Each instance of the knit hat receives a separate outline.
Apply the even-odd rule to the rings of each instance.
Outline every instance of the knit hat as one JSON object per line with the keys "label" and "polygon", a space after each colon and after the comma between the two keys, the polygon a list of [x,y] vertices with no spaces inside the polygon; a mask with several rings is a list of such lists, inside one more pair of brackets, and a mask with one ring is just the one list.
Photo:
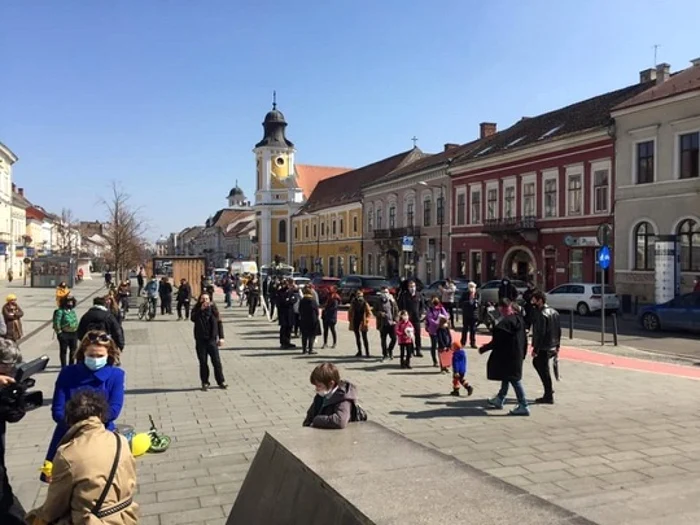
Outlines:
{"label": "knit hat", "polygon": [[6,298],[6,302],[10,302],[15,301],[17,300],[17,296],[14,294],[9,294]]}

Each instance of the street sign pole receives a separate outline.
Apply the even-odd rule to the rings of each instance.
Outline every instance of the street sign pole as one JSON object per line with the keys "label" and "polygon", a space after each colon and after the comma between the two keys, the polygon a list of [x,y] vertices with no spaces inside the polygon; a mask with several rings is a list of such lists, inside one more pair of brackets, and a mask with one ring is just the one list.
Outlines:
{"label": "street sign pole", "polygon": [[601,268],[601,346],[605,346],[605,269]]}

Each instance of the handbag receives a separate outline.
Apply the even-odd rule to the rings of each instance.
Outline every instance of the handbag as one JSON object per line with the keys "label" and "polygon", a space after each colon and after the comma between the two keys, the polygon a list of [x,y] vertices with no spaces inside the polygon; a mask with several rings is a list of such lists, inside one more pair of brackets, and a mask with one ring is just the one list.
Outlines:
{"label": "handbag", "polygon": [[114,435],[117,441],[116,454],[105,486],[100,496],[91,510],[91,513],[96,517],[100,519],[122,511],[132,505],[132,499],[131,497],[126,500],[106,509],[102,508],[105,500],[114,480],[121,455],[122,443],[121,437],[115,433]]}

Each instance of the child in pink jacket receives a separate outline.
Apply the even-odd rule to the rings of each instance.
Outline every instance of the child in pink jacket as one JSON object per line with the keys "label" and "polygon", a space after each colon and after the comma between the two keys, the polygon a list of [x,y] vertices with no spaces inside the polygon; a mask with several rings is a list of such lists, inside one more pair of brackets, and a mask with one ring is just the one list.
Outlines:
{"label": "child in pink jacket", "polygon": [[409,318],[408,312],[405,310],[399,311],[399,320],[395,326],[395,330],[400,348],[400,358],[401,368],[411,369],[410,361],[414,350],[415,334],[415,329]]}

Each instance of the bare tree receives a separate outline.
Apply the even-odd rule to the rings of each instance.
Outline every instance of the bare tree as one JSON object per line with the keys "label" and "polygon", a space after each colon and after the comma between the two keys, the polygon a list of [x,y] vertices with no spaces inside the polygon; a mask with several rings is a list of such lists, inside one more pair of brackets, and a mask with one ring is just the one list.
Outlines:
{"label": "bare tree", "polygon": [[145,243],[144,238],[146,230],[145,222],[141,216],[139,208],[134,208],[130,203],[131,196],[124,191],[117,182],[112,182],[111,189],[111,194],[108,199],[102,199],[102,204],[106,207],[107,217],[107,224],[104,233],[108,249],[107,260],[118,279],[124,279],[128,274],[129,269],[135,267],[142,262],[144,257],[143,248]]}
{"label": "bare tree", "polygon": [[76,255],[79,249],[78,242],[78,225],[73,215],[73,211],[68,208],[63,208],[60,216],[55,223],[56,241],[57,252],[62,255]]}

